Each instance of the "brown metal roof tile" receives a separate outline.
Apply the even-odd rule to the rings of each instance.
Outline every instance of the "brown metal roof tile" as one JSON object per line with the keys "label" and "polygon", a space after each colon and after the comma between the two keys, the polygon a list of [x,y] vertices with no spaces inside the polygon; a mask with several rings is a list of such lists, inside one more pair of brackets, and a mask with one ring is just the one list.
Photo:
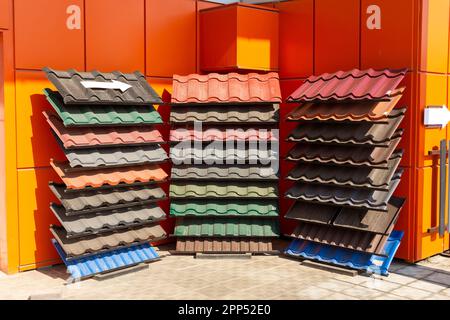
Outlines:
{"label": "brown metal roof tile", "polygon": [[65,127],[62,121],[55,112],[44,111],[43,113],[52,129],[66,149],[100,147],[124,145],[129,146],[145,144],[156,144],[163,143],[164,139],[159,131],[151,127],[142,126],[128,127],[124,126],[120,127]]}
{"label": "brown metal roof tile", "polygon": [[153,181],[158,182],[164,181],[168,176],[158,165],[149,165],[119,168],[114,168],[95,170],[81,170],[71,171],[69,163],[58,163],[51,160],[51,165],[66,185],[68,189],[82,189],[89,187],[97,188],[106,184],[114,186],[121,184],[119,183],[131,184],[137,182],[149,182]]}
{"label": "brown metal roof tile", "polygon": [[227,129],[210,128],[204,131],[196,131],[191,129],[179,128],[170,131],[170,141],[175,142],[189,141],[187,140],[208,142],[215,141],[227,141],[231,140],[240,141],[278,141],[278,136],[274,134],[271,130],[263,129],[256,129],[252,128],[248,130],[227,128]]}
{"label": "brown metal roof tile", "polygon": [[261,74],[251,73],[245,75],[236,73],[224,74],[213,73],[206,75],[193,74],[185,76],[174,75],[173,80],[173,86],[172,103],[175,104],[221,103],[253,103],[282,102],[278,73]]}
{"label": "brown metal roof tile", "polygon": [[285,218],[290,219],[308,222],[314,223],[325,224],[330,224],[338,213],[341,208],[336,206],[330,206],[322,205],[317,203],[313,203],[303,202],[299,201],[294,203],[289,210],[285,217]]}
{"label": "brown metal roof tile", "polygon": [[363,100],[377,100],[389,98],[393,92],[405,77],[407,70],[388,70],[388,69],[377,71],[370,69],[362,71],[355,69],[348,72],[341,71],[331,74],[326,73],[319,76],[312,76],[307,79],[304,84],[288,97],[288,102],[322,101]]}
{"label": "brown metal roof tile", "polygon": [[289,153],[286,160],[315,163],[332,164],[356,166],[370,166],[380,168],[386,168],[389,159],[391,158],[401,139],[401,136],[392,140],[387,148],[383,147],[369,147],[361,146],[312,144],[304,143],[298,143]]}
{"label": "brown metal roof tile", "polygon": [[272,239],[262,238],[189,238],[178,238],[176,246],[176,251],[182,253],[270,253],[274,252]]}

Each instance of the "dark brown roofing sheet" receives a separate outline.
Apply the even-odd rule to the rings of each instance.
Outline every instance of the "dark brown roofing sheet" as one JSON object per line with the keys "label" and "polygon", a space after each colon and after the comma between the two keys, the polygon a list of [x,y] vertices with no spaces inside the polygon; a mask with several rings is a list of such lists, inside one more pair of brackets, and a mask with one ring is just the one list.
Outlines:
{"label": "dark brown roofing sheet", "polygon": [[389,147],[373,147],[341,145],[326,145],[314,144],[298,143],[288,154],[287,159],[293,161],[312,162],[316,163],[331,164],[358,166],[371,166],[375,167],[386,168],[388,162],[398,145],[402,137],[398,137],[390,142]]}
{"label": "dark brown roofing sheet", "polygon": [[355,230],[337,228],[332,226],[301,222],[290,236],[294,238],[301,239],[324,244],[372,254],[382,254],[384,245],[389,236]]}
{"label": "dark brown roofing sheet", "polygon": [[65,149],[78,148],[87,148],[96,147],[133,145],[148,144],[163,143],[164,139],[159,131],[151,127],[146,126],[114,127],[65,127],[62,121],[55,112],[44,111],[43,113],[52,129],[63,144]]}
{"label": "dark brown roofing sheet", "polygon": [[311,76],[293,93],[288,98],[288,102],[307,101],[324,101],[361,100],[376,100],[389,98],[392,93],[402,81],[406,74],[407,70],[388,70],[388,69],[377,71],[370,69],[362,71],[355,69],[347,72],[341,71],[331,74],[326,73],[319,76]]}
{"label": "dark brown roofing sheet", "polygon": [[135,146],[113,147],[99,148],[77,149],[63,149],[64,152],[72,168],[97,168],[115,166],[120,166],[139,165],[153,163],[160,163],[168,160],[168,156],[164,149],[159,145],[148,145],[144,146]]}
{"label": "dark brown roofing sheet", "polygon": [[87,187],[97,188],[106,185],[116,186],[122,183],[127,184],[132,184],[138,182],[163,182],[168,176],[163,169],[156,165],[133,166],[121,168],[104,168],[96,170],[83,170],[71,171],[68,163],[58,163],[51,160],[51,165],[56,172],[61,178],[66,185],[68,189],[83,189]]}
{"label": "dark brown roofing sheet", "polygon": [[[98,71],[86,72],[78,72],[72,69],[67,71],[58,71],[48,68],[44,68],[48,78],[55,86],[64,99],[64,103],[69,104],[106,104],[111,105],[115,104],[126,105],[139,105],[162,104],[162,100],[151,86],[147,82],[145,77],[142,73],[138,72],[131,74],[124,74],[120,72],[104,73]],[[88,88],[81,82],[91,81],[107,83],[120,82],[126,88],[120,89],[110,89]]]}
{"label": "dark brown roofing sheet", "polygon": [[330,185],[309,184],[297,183],[285,193],[287,198],[311,202],[317,202],[325,204],[332,204],[342,206],[349,206],[355,208],[371,209],[384,211],[387,210],[387,206],[388,202],[401,180],[401,171],[392,179],[388,191],[349,188]]}
{"label": "dark brown roofing sheet", "polygon": [[251,73],[247,74],[239,74],[235,73],[223,74],[213,73],[205,75],[193,74],[185,76],[173,75],[173,86],[172,103],[175,104],[183,103],[188,104],[209,103],[247,103],[282,102],[280,85],[279,80],[279,75],[274,72],[264,74]]}
{"label": "dark brown roofing sheet", "polygon": [[184,179],[189,180],[193,179],[202,180],[238,180],[242,179],[253,180],[278,180],[278,175],[271,166],[251,165],[233,165],[229,166],[223,165],[224,166],[216,165],[210,166],[202,165],[198,166],[186,165],[181,165],[179,166],[173,166],[172,169],[171,179],[174,180]]}
{"label": "dark brown roofing sheet", "polygon": [[219,124],[223,123],[228,124],[232,123],[241,124],[245,124],[278,123],[279,119],[279,107],[278,103],[273,105],[265,105],[219,106],[174,106],[171,109],[170,122],[175,123],[192,123],[198,121],[205,123],[210,123]]}
{"label": "dark brown roofing sheet", "polygon": [[297,181],[313,183],[332,184],[351,187],[360,187],[374,189],[384,189],[388,188],[389,184],[401,161],[401,154],[395,154],[388,162],[388,166],[386,169],[366,167],[366,166],[355,167],[350,170],[346,167],[332,166],[313,163],[300,163],[288,174],[287,179]]}
{"label": "dark brown roofing sheet", "polygon": [[299,201],[294,203],[289,210],[285,217],[285,218],[290,219],[309,222],[313,223],[328,224],[332,222],[334,218],[341,208],[336,206],[332,206],[322,205],[317,203],[313,203],[303,202]]}
{"label": "dark brown roofing sheet", "polygon": [[163,210],[156,205],[129,207],[108,211],[101,214],[94,213],[81,216],[68,216],[64,208],[64,207],[53,204],[50,207],[53,212],[67,232],[67,237],[81,237],[113,231],[132,228],[150,224],[159,221],[164,220],[166,216]]}
{"label": "dark brown roofing sheet", "polygon": [[402,91],[400,91],[387,101],[373,101],[350,103],[335,103],[331,104],[319,103],[306,103],[301,105],[292,111],[287,117],[288,120],[293,121],[300,121],[317,120],[322,121],[326,120],[339,121],[354,121],[387,122],[388,117],[402,97]]}
{"label": "dark brown roofing sheet", "polygon": [[178,238],[176,246],[176,251],[182,253],[266,253],[274,252],[273,247],[272,239],[262,238],[189,238]]}
{"label": "dark brown roofing sheet", "polygon": [[65,208],[67,215],[76,215],[83,214],[94,211],[96,212],[134,206],[161,200],[166,198],[166,194],[161,188],[156,185],[103,189],[97,190],[95,189],[71,192],[66,192],[65,186],[52,183],[49,184],[50,188],[54,194]]}
{"label": "dark brown roofing sheet", "polygon": [[136,244],[149,242],[159,240],[167,236],[161,226],[157,225],[153,225],[132,229],[125,229],[114,232],[80,238],[67,238],[67,233],[63,227],[51,226],[50,230],[57,241],[61,246],[69,258],[105,251],[108,251],[112,249],[117,249],[121,247],[127,247]]}
{"label": "dark brown roofing sheet", "polygon": [[313,122],[301,123],[288,137],[288,141],[297,142],[322,143],[333,144],[347,144],[370,145],[387,146],[392,138],[395,134],[400,124],[404,117],[404,113],[407,109],[399,109],[392,112],[397,114],[389,118],[388,123],[355,122],[357,123],[347,122],[343,123],[333,122]]}
{"label": "dark brown roofing sheet", "polygon": [[349,208],[342,208],[333,223],[334,226],[376,233],[387,234],[392,224],[395,224],[398,218],[405,201],[405,199],[394,197],[392,197],[389,202],[387,212],[382,212],[370,210],[357,210]]}

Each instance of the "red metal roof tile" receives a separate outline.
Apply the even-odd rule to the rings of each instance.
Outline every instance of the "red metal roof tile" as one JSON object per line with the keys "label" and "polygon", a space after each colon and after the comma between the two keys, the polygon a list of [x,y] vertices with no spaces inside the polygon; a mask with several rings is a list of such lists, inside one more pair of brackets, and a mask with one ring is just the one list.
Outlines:
{"label": "red metal roof tile", "polygon": [[173,87],[172,104],[187,103],[266,103],[278,103],[282,102],[279,80],[279,75],[275,73],[262,74],[252,73],[245,75],[233,73],[223,75],[215,73],[205,75],[192,74],[187,76],[173,75]]}
{"label": "red metal roof tile", "polygon": [[152,144],[165,142],[159,131],[150,127],[138,126],[140,127],[65,127],[62,121],[56,113],[44,111],[43,113],[52,129],[61,141],[66,149],[77,148],[82,148],[104,146],[127,145],[127,146],[141,144]]}
{"label": "red metal roof tile", "polygon": [[370,69],[362,71],[355,69],[348,72],[341,71],[331,74],[327,73],[319,76],[312,76],[305,81],[303,85],[299,88],[288,98],[288,102],[334,101],[351,100],[381,100],[388,99],[403,79],[407,70],[386,70],[377,71]]}

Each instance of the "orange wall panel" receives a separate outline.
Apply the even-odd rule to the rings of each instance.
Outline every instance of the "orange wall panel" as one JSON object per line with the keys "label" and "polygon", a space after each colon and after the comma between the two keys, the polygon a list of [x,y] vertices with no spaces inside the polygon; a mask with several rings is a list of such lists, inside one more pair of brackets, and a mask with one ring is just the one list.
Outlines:
{"label": "orange wall panel", "polygon": [[335,0],[315,0],[315,74],[319,74],[327,72],[334,72],[338,70],[348,70],[359,67],[360,63],[359,59],[360,41],[360,23],[359,19],[360,7],[360,0],[341,0],[337,6]]}
{"label": "orange wall panel", "polygon": [[97,69],[103,71],[110,71],[119,70],[123,72],[132,72],[138,70],[144,73],[145,69],[145,20],[144,0],[86,0],[86,66],[87,70]]}
{"label": "orange wall panel", "polygon": [[196,4],[195,0],[146,0],[146,51],[147,75],[151,76],[170,77],[174,74],[186,74],[195,73],[196,69]]}
{"label": "orange wall panel", "polygon": [[9,28],[10,20],[10,6],[11,0],[0,0],[0,29],[7,29]]}
{"label": "orange wall panel", "polygon": [[279,37],[280,54],[279,59],[280,74],[281,78],[308,77],[313,74],[314,60],[314,0],[296,0],[294,1],[282,2],[278,3],[280,28]]}
{"label": "orange wall panel", "polygon": [[417,76],[414,73],[408,72],[399,87],[399,88],[404,87],[405,89],[402,98],[399,102],[396,107],[399,108],[405,108],[407,109],[405,117],[400,126],[404,130],[402,138],[398,148],[404,150],[401,165],[409,167],[415,165],[416,150],[415,146],[416,140],[415,141],[416,130],[414,125],[413,127],[415,116],[416,116],[415,112],[416,100],[413,87],[415,85]]}
{"label": "orange wall panel", "polygon": [[48,87],[54,89],[50,84],[43,72],[31,71],[16,71],[16,78],[17,110],[17,168],[45,167],[49,165],[50,158],[63,160],[66,158],[60,149],[41,111],[48,110],[53,110],[42,93],[43,89]]}
{"label": "orange wall panel", "polygon": [[361,64],[363,69],[370,68],[380,69],[385,68],[408,68],[412,70],[416,70],[413,57],[414,51],[414,38],[415,34],[414,27],[415,1],[407,0],[362,0],[361,17]]}
{"label": "orange wall panel", "polygon": [[16,67],[24,69],[41,69],[46,66],[58,69],[64,69],[75,68],[80,70],[84,70],[84,41],[83,4],[83,0],[36,0],[32,1],[24,0],[15,0],[14,7],[15,45]]}

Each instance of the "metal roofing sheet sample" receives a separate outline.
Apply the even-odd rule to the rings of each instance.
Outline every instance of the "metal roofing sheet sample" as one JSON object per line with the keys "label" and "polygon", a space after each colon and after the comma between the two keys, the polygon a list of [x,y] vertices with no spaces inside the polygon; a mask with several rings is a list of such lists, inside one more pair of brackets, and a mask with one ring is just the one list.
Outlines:
{"label": "metal roofing sheet sample", "polygon": [[272,73],[264,74],[250,73],[245,75],[236,73],[222,74],[213,73],[206,75],[193,74],[185,76],[174,75],[173,80],[172,104],[187,103],[191,104],[204,103],[255,103],[282,102],[279,78],[278,73]]}
{"label": "metal roofing sheet sample", "polygon": [[387,168],[387,164],[401,140],[401,136],[391,141],[388,148],[382,147],[348,146],[312,144],[298,143],[288,154],[287,159],[293,161],[312,162],[328,164],[334,164],[356,166],[369,166],[383,168]]}
{"label": "metal roofing sheet sample", "polygon": [[205,106],[186,106],[182,105],[178,106],[171,106],[170,122],[175,123],[188,123],[199,122],[215,124],[253,124],[270,123],[278,124],[279,118],[279,107],[278,103],[273,105],[264,105],[224,106],[208,106],[206,109]]}
{"label": "metal roofing sheet sample", "polygon": [[356,122],[360,121],[381,122],[387,122],[389,116],[402,97],[402,89],[397,94],[392,96],[388,101],[373,101],[349,103],[305,103],[296,108],[287,116],[287,120],[294,121],[304,121],[315,120],[324,121],[328,120],[341,122],[344,121],[351,121]]}
{"label": "metal roofing sheet sample", "polygon": [[297,183],[286,192],[286,197],[291,199],[307,201],[346,206],[357,208],[371,209],[384,211],[387,210],[387,205],[390,198],[399,184],[401,179],[401,172],[398,172],[391,182],[388,191],[349,188],[329,185],[309,184]]}
{"label": "metal roofing sheet sample", "polygon": [[345,249],[302,240],[294,240],[285,252],[287,255],[333,264],[358,270],[363,270],[368,273],[372,273],[384,275],[388,275],[389,268],[403,237],[403,232],[399,231],[393,231],[386,243],[383,250],[383,256],[368,254]]}
{"label": "metal roofing sheet sample", "polygon": [[80,216],[68,216],[64,207],[53,204],[49,207],[67,232],[67,237],[71,238],[76,237],[81,237],[113,231],[143,226],[160,221],[165,219],[166,215],[157,205],[139,206],[124,208],[101,212],[101,214],[95,213],[87,214]]}
{"label": "metal roofing sheet sample", "polygon": [[217,182],[175,181],[170,185],[170,197],[173,198],[278,198],[278,184],[274,185],[273,183],[249,182],[239,182],[221,183]]}
{"label": "metal roofing sheet sample", "polygon": [[160,115],[153,106],[126,106],[122,105],[116,106],[88,105],[77,105],[69,106],[64,104],[59,93],[46,88],[44,92],[49,102],[63,121],[64,126],[109,126],[132,125],[147,125],[160,124],[163,122]]}
{"label": "metal roofing sheet sample", "polygon": [[170,149],[170,159],[176,164],[191,164],[200,162],[210,164],[219,164],[232,163],[245,164],[242,162],[254,164],[261,163],[265,165],[278,160],[279,156],[278,150],[273,150],[272,148],[268,147],[264,149],[259,146],[245,146],[245,149],[239,149],[234,146],[231,148],[226,148],[228,147],[222,144],[218,146],[196,147],[187,147],[183,145],[176,145]]}
{"label": "metal roofing sheet sample", "polygon": [[407,70],[388,70],[388,69],[377,71],[370,69],[362,71],[355,69],[348,72],[341,71],[331,74],[326,73],[319,76],[312,76],[307,79],[304,84],[288,97],[288,102],[322,101],[361,100],[377,100],[389,98],[393,92],[405,77]]}
{"label": "metal roofing sheet sample", "polygon": [[131,74],[125,74],[117,71],[110,73],[105,73],[97,71],[87,72],[78,72],[72,69],[67,71],[59,71],[48,68],[44,68],[48,78],[55,86],[62,96],[65,104],[107,104],[112,105],[116,104],[125,105],[139,105],[162,104],[162,100],[151,86],[147,82],[145,76],[139,72],[135,72]]}
{"label": "metal roofing sheet sample", "polygon": [[325,224],[330,224],[339,212],[340,212],[341,208],[336,206],[332,206],[322,205],[317,203],[313,203],[298,201],[293,204],[290,208],[285,216],[286,219],[290,219],[314,223]]}
{"label": "metal roofing sheet sample", "polygon": [[68,260],[66,254],[57,241],[53,239],[52,241],[58,253],[66,266],[68,271],[73,279],[78,279],[87,278],[92,276],[130,267],[143,263],[160,260],[160,258],[154,248],[149,244],[144,244],[121,249],[99,254],[84,258]]}
{"label": "metal roofing sheet sample", "polygon": [[373,189],[386,189],[389,187],[389,183],[394,175],[401,161],[401,154],[396,154],[387,162],[387,168],[383,169],[364,166],[355,167],[350,170],[345,167],[332,166],[313,163],[300,163],[288,174],[287,179],[297,181],[313,183],[332,184],[351,187],[359,187]]}
{"label": "metal roofing sheet sample", "polygon": [[179,166],[173,166],[172,169],[171,180],[178,180],[182,179],[191,180],[238,180],[242,179],[251,180],[278,180],[278,174],[275,172],[273,167],[262,166],[258,165],[240,165],[220,166],[216,165],[210,166],[203,165],[194,167],[191,165],[181,165]]}
{"label": "metal roofing sheet sample", "polygon": [[114,147],[99,148],[77,149],[63,149],[71,167],[75,168],[79,167],[84,168],[99,168],[113,166],[120,166],[139,165],[153,163],[160,163],[168,160],[168,156],[164,149],[159,145],[148,145],[144,146],[136,146]]}
{"label": "metal roofing sheet sample", "polygon": [[96,189],[73,192],[65,192],[65,186],[52,183],[48,186],[64,207],[67,215],[78,215],[94,211],[98,212],[100,211],[116,209],[124,207],[131,207],[145,203],[161,200],[166,198],[166,194],[161,188],[156,185],[133,187],[115,188],[96,190]]}
{"label": "metal roofing sheet sample", "polygon": [[315,242],[362,252],[374,254],[382,254],[384,245],[389,236],[355,230],[347,229],[342,229],[327,225],[299,222],[298,226],[290,236],[294,238]]}
{"label": "metal roofing sheet sample", "polygon": [[165,180],[169,176],[158,165],[149,165],[119,168],[105,168],[97,170],[81,170],[71,171],[69,163],[57,163],[52,160],[51,165],[56,172],[61,178],[66,185],[68,189],[83,189],[87,187],[97,188],[106,185],[116,186],[121,183],[130,184],[137,182],[160,182]]}
{"label": "metal roofing sheet sample", "polygon": [[124,247],[128,247],[132,245],[159,240],[166,237],[166,234],[160,225],[152,225],[133,229],[125,229],[114,232],[80,238],[67,238],[67,233],[64,228],[61,227],[51,226],[50,230],[68,257],[78,257],[84,255],[117,249]]}
{"label": "metal roofing sheet sample", "polygon": [[180,218],[176,220],[174,235],[178,237],[279,237],[279,224],[278,219],[270,219],[264,218],[260,219],[232,218],[223,219],[219,218]]}
{"label": "metal roofing sheet sample", "polygon": [[199,131],[192,129],[178,128],[171,131],[169,140],[173,142],[182,142],[187,140],[208,142],[215,141],[228,141],[232,140],[237,141],[278,141],[278,134],[276,134],[270,130],[264,129],[257,129],[253,128],[244,130],[240,129],[227,128],[227,129],[210,128],[203,131]]}
{"label": "metal roofing sheet sample", "polygon": [[65,127],[62,121],[56,113],[44,111],[43,113],[52,129],[66,149],[77,148],[105,147],[108,146],[127,146],[147,144],[156,144],[163,143],[164,139],[159,131],[151,127],[143,126],[130,127],[126,126],[120,127]]}
{"label": "metal roofing sheet sample", "polygon": [[398,109],[392,112],[398,114],[390,117],[387,123],[355,122],[357,123],[348,122],[342,123],[325,121],[316,123],[314,122],[301,123],[288,137],[288,141],[297,142],[346,144],[367,145],[387,146],[395,134],[404,116],[406,109]]}
{"label": "metal roofing sheet sample", "polygon": [[269,253],[274,252],[273,248],[272,239],[264,238],[192,238],[178,238],[176,245],[176,251],[186,253],[263,253]]}
{"label": "metal roofing sheet sample", "polygon": [[278,217],[278,205],[277,201],[251,200],[241,200],[237,199],[235,200],[222,201],[220,200],[209,200],[207,201],[203,200],[199,201],[191,200],[172,200],[170,206],[170,215],[177,217],[191,216],[196,217],[209,217],[213,216],[222,217],[234,216],[243,217]]}

